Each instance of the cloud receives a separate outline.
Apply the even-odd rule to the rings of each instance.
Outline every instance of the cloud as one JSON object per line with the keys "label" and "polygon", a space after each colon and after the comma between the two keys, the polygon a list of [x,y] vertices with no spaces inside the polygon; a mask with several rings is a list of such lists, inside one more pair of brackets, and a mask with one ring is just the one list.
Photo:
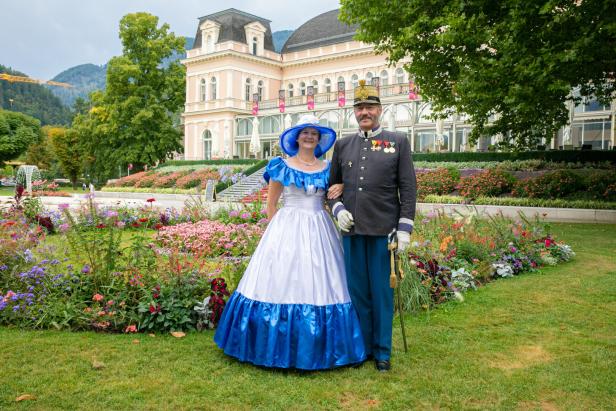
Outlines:
{"label": "cloud", "polygon": [[273,31],[297,28],[311,17],[339,7],[338,0],[313,0],[309,2],[297,2],[282,0],[231,0],[222,7],[198,0],[22,0],[2,3],[3,21],[0,27],[0,63],[39,79],[50,79],[64,70],[79,64],[91,63],[99,65],[105,64],[111,57],[121,54],[121,45],[118,35],[118,27],[121,17],[128,13],[142,11],[158,16],[161,22],[168,23],[175,34],[191,37],[195,34],[199,17],[232,7],[270,20]]}

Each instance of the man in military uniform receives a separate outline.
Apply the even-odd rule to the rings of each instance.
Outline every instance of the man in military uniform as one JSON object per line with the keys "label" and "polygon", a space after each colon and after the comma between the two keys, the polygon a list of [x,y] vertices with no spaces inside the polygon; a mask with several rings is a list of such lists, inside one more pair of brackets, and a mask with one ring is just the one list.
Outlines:
{"label": "man in military uniform", "polygon": [[410,242],[410,235],[413,229],[416,203],[416,179],[411,157],[411,147],[405,135],[384,130],[379,123],[382,108],[376,87],[362,83],[354,91],[354,113],[360,128],[358,133],[336,140],[330,171],[330,185],[344,183],[342,197],[329,201],[333,213],[343,234],[344,255],[350,295],[358,314],[367,351],[370,357],[374,358],[376,367],[380,371],[389,371],[390,363],[393,313],[394,309],[393,292],[389,282],[390,260],[387,245],[387,236],[393,229],[397,229],[398,251],[406,250]]}

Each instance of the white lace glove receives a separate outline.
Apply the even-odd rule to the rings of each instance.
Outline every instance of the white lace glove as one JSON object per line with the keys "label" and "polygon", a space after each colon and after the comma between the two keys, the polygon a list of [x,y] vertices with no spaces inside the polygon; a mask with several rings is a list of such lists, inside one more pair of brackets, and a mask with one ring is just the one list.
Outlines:
{"label": "white lace glove", "polygon": [[397,231],[397,252],[400,253],[404,252],[409,247],[410,243],[410,233],[405,231]]}
{"label": "white lace glove", "polygon": [[351,213],[347,210],[346,210],[342,202],[337,202],[333,208],[334,215],[336,219],[341,230],[347,232],[353,227],[354,223],[353,217]]}

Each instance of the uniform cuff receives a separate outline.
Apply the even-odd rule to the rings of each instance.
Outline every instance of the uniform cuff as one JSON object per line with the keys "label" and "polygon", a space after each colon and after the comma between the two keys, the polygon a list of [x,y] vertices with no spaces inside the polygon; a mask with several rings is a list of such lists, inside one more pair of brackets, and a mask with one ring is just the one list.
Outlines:
{"label": "uniform cuff", "polygon": [[403,231],[411,233],[413,230],[414,226],[414,222],[412,219],[404,218],[400,218],[398,224],[397,230],[399,231]]}
{"label": "uniform cuff", "polygon": [[345,207],[343,203],[342,202],[339,202],[335,203],[332,209],[332,211],[335,217],[337,218],[338,214],[343,210],[345,210]]}

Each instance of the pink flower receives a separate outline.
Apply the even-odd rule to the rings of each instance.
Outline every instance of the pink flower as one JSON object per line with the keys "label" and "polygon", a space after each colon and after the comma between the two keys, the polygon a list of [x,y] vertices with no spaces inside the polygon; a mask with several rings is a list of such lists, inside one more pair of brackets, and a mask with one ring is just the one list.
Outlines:
{"label": "pink flower", "polygon": [[126,333],[135,333],[137,332],[137,328],[136,325],[130,325],[126,327],[124,331]]}
{"label": "pink flower", "polygon": [[64,223],[60,225],[59,224],[59,228],[60,232],[65,233],[69,228],[69,224],[65,223]]}
{"label": "pink flower", "polygon": [[114,302],[113,300],[110,300],[107,302],[107,306],[111,306],[115,303]]}
{"label": "pink flower", "polygon": [[59,204],[58,207],[61,210],[65,210],[69,208],[69,204],[65,203],[61,203],[63,204]]}
{"label": "pink flower", "polygon": [[98,302],[102,301],[104,298],[104,296],[100,294],[99,295],[98,293],[93,295],[92,300]]}
{"label": "pink flower", "polygon": [[125,223],[122,221],[118,221],[117,223],[116,221],[116,226],[121,229],[125,227]]}
{"label": "pink flower", "polygon": [[247,212],[245,212],[241,214],[241,218],[246,220],[251,218],[251,214]]}

